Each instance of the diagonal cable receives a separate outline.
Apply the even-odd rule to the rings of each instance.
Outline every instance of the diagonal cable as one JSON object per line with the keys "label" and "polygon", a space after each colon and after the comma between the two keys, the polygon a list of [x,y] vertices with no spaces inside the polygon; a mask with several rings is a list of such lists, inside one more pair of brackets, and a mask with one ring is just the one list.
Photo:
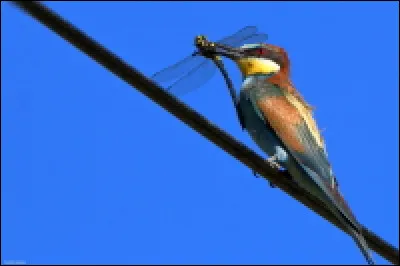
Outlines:
{"label": "diagonal cable", "polygon": [[[36,1],[13,1],[15,5],[46,26],[74,46],[79,49],[114,74],[141,92],[202,135],[250,168],[258,172],[265,178],[271,181],[278,187],[297,200],[323,217],[342,230],[347,233],[338,221],[323,204],[315,197],[311,195],[290,181],[289,176],[285,173],[278,172],[268,166],[263,159],[253,151],[216,126],[189,107],[167,93],[160,87],[137,70],[130,66],[84,33],[40,3]],[[370,248],[395,265],[399,265],[399,250],[363,226],[363,234],[367,241]]]}

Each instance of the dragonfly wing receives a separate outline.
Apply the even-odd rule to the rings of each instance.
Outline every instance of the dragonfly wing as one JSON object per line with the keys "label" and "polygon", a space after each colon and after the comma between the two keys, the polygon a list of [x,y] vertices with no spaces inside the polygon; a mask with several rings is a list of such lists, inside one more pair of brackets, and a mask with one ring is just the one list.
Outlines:
{"label": "dragonfly wing", "polygon": [[[193,56],[191,55],[171,66],[167,67],[156,73],[152,77],[153,80],[157,82],[165,82],[170,81],[176,79],[180,77],[192,69],[195,68],[202,63],[206,59],[200,56]],[[238,31],[234,34],[222,39],[219,43],[235,46],[238,46],[245,39],[249,38],[257,33],[257,27],[253,26],[247,26]]]}
{"label": "dragonfly wing", "polygon": [[178,96],[185,94],[198,88],[203,85],[212,78],[216,71],[216,66],[212,60],[206,60],[200,64],[196,67],[190,70],[188,74],[184,76],[180,79],[167,88],[167,91],[172,94]]}
{"label": "dragonfly wing", "polygon": [[160,83],[169,81],[174,80],[180,77],[186,73],[190,71],[190,69],[194,68],[206,60],[206,59],[200,56],[193,56],[191,55],[171,66],[167,67],[156,73],[152,76],[153,80]]}
{"label": "dragonfly wing", "polygon": [[241,46],[245,44],[252,44],[261,43],[265,42],[268,38],[268,35],[263,33],[258,33],[243,39],[239,41],[234,44],[235,47]]}
{"label": "dragonfly wing", "polygon": [[216,42],[219,43],[227,45],[232,45],[232,46],[236,43],[241,41],[241,40],[253,35],[257,33],[257,27],[253,26],[249,26],[242,28],[242,29],[230,36],[226,37],[219,41]]}
{"label": "dragonfly wing", "polygon": [[[175,95],[181,95],[194,90],[206,83],[213,76],[216,71],[216,66],[212,61],[201,56],[195,56],[191,55],[177,63],[162,70],[154,74],[151,78],[156,82],[160,83],[177,80],[166,90]],[[257,33],[257,27],[253,26],[247,26],[233,34],[219,41],[218,43],[229,45],[235,47],[240,46],[246,43],[256,43],[261,42],[267,39],[267,35],[262,33]]]}

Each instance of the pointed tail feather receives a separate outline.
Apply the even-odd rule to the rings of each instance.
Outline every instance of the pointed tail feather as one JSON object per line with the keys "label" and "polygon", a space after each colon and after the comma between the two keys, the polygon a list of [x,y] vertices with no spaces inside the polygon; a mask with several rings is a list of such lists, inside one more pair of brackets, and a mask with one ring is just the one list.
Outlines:
{"label": "pointed tail feather", "polygon": [[365,239],[362,235],[362,234],[353,229],[350,229],[350,233],[353,238],[363,254],[367,261],[369,265],[374,265],[375,263],[370,252],[368,245]]}

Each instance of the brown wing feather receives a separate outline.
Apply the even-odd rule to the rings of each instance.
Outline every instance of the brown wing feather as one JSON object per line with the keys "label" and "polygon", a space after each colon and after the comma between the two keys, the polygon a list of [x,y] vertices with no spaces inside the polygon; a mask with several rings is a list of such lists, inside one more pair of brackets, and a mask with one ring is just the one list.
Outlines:
{"label": "brown wing feather", "polygon": [[345,211],[345,215],[356,223],[356,219],[352,212],[340,193],[337,187],[330,182],[332,178],[329,173],[330,165],[327,160],[326,155],[318,146],[303,117],[295,106],[290,102],[286,96],[282,95],[275,96],[269,95],[256,100],[256,106],[261,112],[264,118],[296,159],[302,164],[318,174],[322,181],[329,190],[329,193],[336,199],[336,203]]}
{"label": "brown wing feather", "polygon": [[301,116],[294,106],[287,100],[285,96],[279,95],[281,96],[264,97],[256,101],[257,106],[263,114],[270,125],[279,136],[286,145],[295,151],[300,152],[304,152],[304,146],[299,137],[297,133],[297,127],[303,120]]}

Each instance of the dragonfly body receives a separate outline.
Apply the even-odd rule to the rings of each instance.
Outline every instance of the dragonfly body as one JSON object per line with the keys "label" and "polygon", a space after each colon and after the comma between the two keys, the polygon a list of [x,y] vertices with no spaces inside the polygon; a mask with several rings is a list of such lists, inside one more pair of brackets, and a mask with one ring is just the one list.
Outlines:
{"label": "dragonfly body", "polygon": [[[353,238],[369,263],[373,264],[367,243],[362,235],[361,227],[340,193],[337,182],[330,165],[324,143],[312,114],[312,109],[294,87],[289,78],[289,61],[287,53],[281,48],[270,44],[261,44],[260,40],[266,38],[261,34],[256,34],[254,27],[246,27],[237,34],[223,40],[221,46],[218,42],[212,43],[213,49],[203,36],[196,38],[195,44],[201,51],[202,45],[206,46],[206,57],[213,59],[220,69],[226,80],[242,126],[247,131],[258,146],[270,157],[266,160],[272,167],[285,168],[296,183],[308,192],[319,198],[330,210]],[[219,60],[214,60],[217,55],[226,57],[236,62],[243,76],[243,82],[238,98],[233,90],[231,82]],[[204,76],[199,82],[189,76],[198,70],[192,70],[185,76],[169,87],[170,91],[179,91],[182,87],[192,89],[196,88],[210,78],[212,71],[212,61],[208,59],[209,74]],[[157,78],[164,77],[171,70],[165,70],[156,75]],[[206,73],[206,64],[204,60],[202,68],[196,67]]]}

